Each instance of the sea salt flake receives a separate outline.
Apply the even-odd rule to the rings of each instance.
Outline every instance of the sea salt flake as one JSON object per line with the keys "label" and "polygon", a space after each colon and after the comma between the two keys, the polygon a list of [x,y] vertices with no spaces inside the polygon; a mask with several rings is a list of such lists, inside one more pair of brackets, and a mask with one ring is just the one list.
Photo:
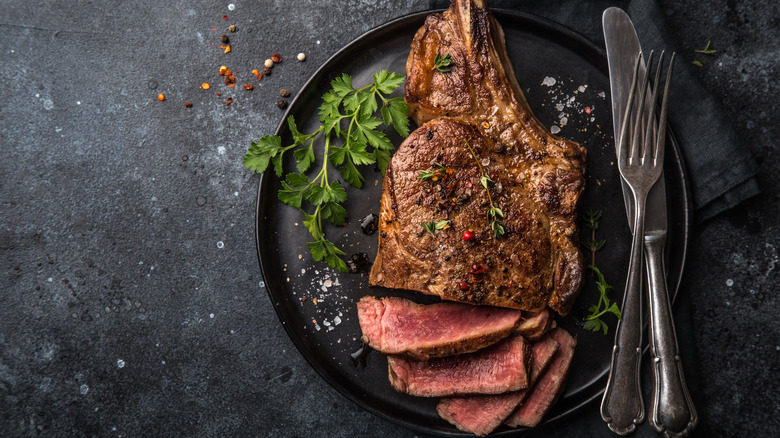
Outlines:
{"label": "sea salt flake", "polygon": [[556,84],[556,79],[552,77],[546,76],[548,77],[545,77],[542,83],[542,85],[544,85],[550,87]]}
{"label": "sea salt flake", "polygon": [[584,92],[586,91],[585,87],[581,85],[581,86],[578,87],[578,91],[580,92]]}
{"label": "sea salt flake", "polygon": [[557,134],[561,131],[559,127],[557,125],[553,125],[550,129],[550,132],[553,134]]}

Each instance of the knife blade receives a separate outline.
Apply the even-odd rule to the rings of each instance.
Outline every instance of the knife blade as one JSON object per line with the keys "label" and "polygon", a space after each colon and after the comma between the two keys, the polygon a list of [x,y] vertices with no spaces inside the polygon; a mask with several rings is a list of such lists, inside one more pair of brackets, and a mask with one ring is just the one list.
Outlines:
{"label": "knife blade", "polygon": [[[650,340],[653,374],[653,392],[650,407],[649,422],[653,428],[670,436],[686,436],[697,424],[697,414],[688,391],[680,359],[666,282],[664,262],[664,248],[668,228],[665,184],[664,175],[662,174],[647,196],[644,241],[645,245],[650,314]],[[626,13],[617,7],[605,9],[602,19],[609,67],[616,149],[621,144],[620,133],[629,93],[636,54],[642,50],[632,22]],[[640,395],[638,406],[632,406],[634,391],[639,390],[638,379],[635,387],[629,378],[631,386],[627,394],[618,395],[609,405],[610,382],[607,386],[602,404],[602,416],[612,430],[624,434],[632,431],[643,418],[644,412]],[[633,198],[627,184],[622,181],[628,221],[633,233]],[[646,68],[641,60],[639,74],[646,74]],[[656,123],[651,123],[654,130],[650,133],[654,139],[657,134],[655,129]],[[655,111],[640,111],[651,116],[655,118]],[[640,126],[648,126],[644,119]],[[616,420],[615,413],[623,417]],[[613,363],[617,354],[613,352]],[[636,368],[638,374],[639,365],[637,361]],[[614,377],[610,371],[610,381]]]}

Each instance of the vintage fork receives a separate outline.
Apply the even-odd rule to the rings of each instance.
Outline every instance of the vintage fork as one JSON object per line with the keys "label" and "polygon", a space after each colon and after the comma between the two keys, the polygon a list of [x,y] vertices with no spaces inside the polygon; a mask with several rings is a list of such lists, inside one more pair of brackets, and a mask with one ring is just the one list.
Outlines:
{"label": "vintage fork", "polygon": [[[622,307],[622,316],[617,327],[609,377],[601,405],[601,415],[613,431],[620,434],[629,434],[644,420],[645,414],[639,379],[642,345],[642,319],[643,247],[646,195],[662,173],[664,158],[664,142],[665,122],[668,111],[668,97],[670,88],[671,68],[668,73],[662,101],[660,117],[656,120],[653,116],[660,87],[659,79],[663,65],[664,52],[660,54],[653,91],[650,102],[645,102],[654,53],[650,52],[647,71],[639,87],[639,70],[642,54],[638,54],[620,136],[620,147],[618,153],[618,170],[631,190],[634,200],[634,229],[628,273]],[[633,104],[638,93],[639,97],[638,106]],[[638,109],[635,117],[631,117],[634,108]],[[653,123],[657,123],[658,129],[654,129]]]}

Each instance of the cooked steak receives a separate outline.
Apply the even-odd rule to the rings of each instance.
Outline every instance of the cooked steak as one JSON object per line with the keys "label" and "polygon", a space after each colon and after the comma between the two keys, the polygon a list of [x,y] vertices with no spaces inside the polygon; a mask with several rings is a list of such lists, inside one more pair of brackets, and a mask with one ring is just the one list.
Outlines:
{"label": "cooked steak", "polygon": [[540,312],[523,312],[524,318],[517,327],[516,332],[523,335],[527,340],[535,340],[540,338],[550,330],[554,325],[554,320],[548,309],[545,309]]}
{"label": "cooked steak", "polygon": [[472,353],[431,359],[427,361],[418,361],[395,356],[388,356],[389,379],[391,384],[397,391],[417,396],[430,397],[440,397],[461,394],[495,394],[527,388],[529,383],[528,369],[531,361],[531,345],[521,336],[515,335],[491,346]]}
{"label": "cooked steak", "polygon": [[[481,0],[454,0],[446,12],[429,16],[415,35],[407,62],[405,98],[419,127],[400,146],[387,168],[381,201],[379,251],[369,277],[372,285],[413,290],[471,304],[500,306],[538,312],[549,306],[563,316],[567,313],[582,285],[583,261],[577,242],[576,209],[584,184],[586,150],[574,142],[555,137],[533,116],[517,83],[506,53],[503,31]],[[448,54],[453,64],[440,70],[434,65]]]}
{"label": "cooked steak", "polygon": [[560,344],[559,350],[546,370],[530,390],[530,394],[522,405],[507,419],[506,424],[512,427],[522,426],[533,427],[539,424],[544,416],[563,391],[577,340],[560,327],[550,331],[550,335]]}
{"label": "cooked steak", "polygon": [[[377,298],[367,295],[358,302],[357,307],[363,342],[385,354],[402,355],[426,361],[429,357],[439,357],[472,352],[493,344],[511,334],[522,320],[523,312],[513,309],[484,306],[473,306],[459,303],[445,302],[427,305],[418,304],[406,299],[395,297]],[[538,323],[528,322],[533,327],[538,327]]]}
{"label": "cooked steak", "polygon": [[[522,402],[528,393],[528,389],[524,390],[495,395],[479,395],[464,397],[443,398],[437,406],[437,411],[441,417],[461,430],[483,436],[490,433],[503,423],[506,419]],[[530,376],[530,384],[533,385],[549,363],[559,348],[559,343],[549,335],[533,343],[532,348],[532,358]]]}

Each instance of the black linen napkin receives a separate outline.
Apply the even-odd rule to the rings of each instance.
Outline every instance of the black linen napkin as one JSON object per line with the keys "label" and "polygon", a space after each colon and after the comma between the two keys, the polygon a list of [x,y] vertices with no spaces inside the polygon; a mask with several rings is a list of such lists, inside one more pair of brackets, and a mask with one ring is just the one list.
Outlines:
{"label": "black linen napkin", "polygon": [[[737,205],[760,192],[756,177],[758,168],[750,153],[740,143],[726,113],[718,102],[694,74],[683,56],[678,58],[673,83],[669,119],[679,142],[685,160],[692,189],[696,221],[701,222]],[[604,9],[613,5],[626,10],[634,24],[643,50],[674,51],[681,55],[685,52],[677,47],[665,25],[663,15],[656,0],[611,1],[599,0],[592,1],[570,0],[532,1],[528,0],[514,1],[489,0],[488,7],[522,11],[541,16],[563,24],[581,33],[603,47],[604,41],[601,20]],[[449,0],[430,1],[431,8],[445,8],[449,6]]]}

